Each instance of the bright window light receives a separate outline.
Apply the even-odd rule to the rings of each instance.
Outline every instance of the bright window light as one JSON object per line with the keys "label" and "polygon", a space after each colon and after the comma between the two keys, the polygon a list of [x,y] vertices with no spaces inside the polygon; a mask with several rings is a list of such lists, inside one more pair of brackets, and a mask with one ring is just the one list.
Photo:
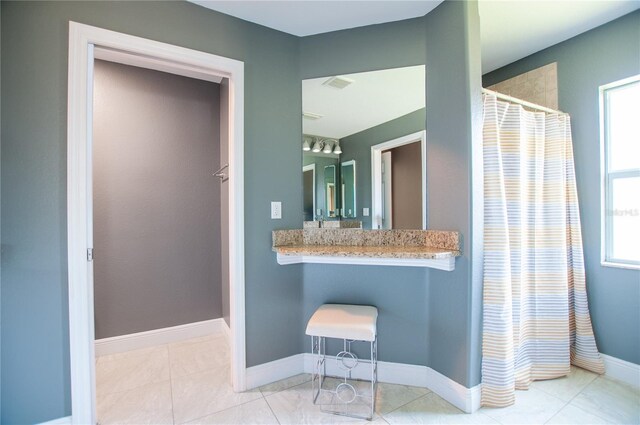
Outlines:
{"label": "bright window light", "polygon": [[600,87],[602,151],[603,155],[603,218],[602,222],[603,228],[602,249],[604,265],[634,268],[640,268],[640,75]]}

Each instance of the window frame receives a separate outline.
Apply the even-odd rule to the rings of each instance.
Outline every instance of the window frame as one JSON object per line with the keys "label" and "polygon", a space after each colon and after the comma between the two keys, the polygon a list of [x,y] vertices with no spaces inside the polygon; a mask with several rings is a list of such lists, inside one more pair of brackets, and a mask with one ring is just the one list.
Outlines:
{"label": "window frame", "polygon": [[603,85],[599,87],[599,114],[600,128],[601,202],[601,266],[620,268],[640,270],[640,261],[617,259],[612,256],[613,240],[613,223],[612,216],[606,212],[613,210],[612,205],[613,184],[615,180],[624,178],[635,177],[640,177],[640,168],[635,168],[616,171],[609,171],[609,158],[610,154],[609,131],[608,125],[609,121],[609,111],[607,107],[606,95],[609,90],[616,89],[628,85],[636,83],[640,83],[640,74],[634,76]]}

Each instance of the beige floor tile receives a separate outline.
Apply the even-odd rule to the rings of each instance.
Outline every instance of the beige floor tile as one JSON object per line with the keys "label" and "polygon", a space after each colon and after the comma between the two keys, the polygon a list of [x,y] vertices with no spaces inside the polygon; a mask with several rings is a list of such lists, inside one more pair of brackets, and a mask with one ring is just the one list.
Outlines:
{"label": "beige floor tile", "polygon": [[166,350],[166,345],[159,345],[155,346],[149,347],[128,351],[119,353],[105,355],[96,357],[96,362],[109,361],[120,360],[129,358],[134,356],[149,355],[155,352],[159,351]]}
{"label": "beige floor tile", "polygon": [[[390,412],[398,408],[431,392],[431,391],[425,388],[385,383],[378,383],[376,398],[376,412],[380,415]],[[348,381],[356,387],[358,392],[368,399],[371,393],[371,384],[367,381]],[[332,389],[343,380],[336,378],[327,378],[325,388]]]}
{"label": "beige floor tile", "polygon": [[617,381],[602,377],[598,377],[573,399],[570,404],[591,413],[611,421],[621,424],[640,424],[640,390]]}
{"label": "beige floor tile", "polygon": [[609,421],[593,414],[587,412],[570,404],[568,404],[547,422],[545,424],[554,425],[586,425],[615,424],[615,422]]}
{"label": "beige floor tile", "polygon": [[383,416],[389,424],[492,424],[498,424],[495,420],[479,412],[472,414],[466,414],[440,397],[433,393],[430,393],[425,396],[411,402]]}
{"label": "beige floor tile", "polygon": [[259,399],[212,414],[189,422],[189,424],[218,424],[235,425],[240,424],[275,425],[279,423],[264,398],[260,397]]}
{"label": "beige floor tile", "polygon": [[228,345],[224,339],[220,338],[209,338],[169,345],[169,360],[172,378],[179,377],[210,370],[217,370],[225,367],[230,369],[230,351]]}
{"label": "beige floor tile", "polygon": [[376,402],[376,412],[382,415],[388,413],[421,397],[430,393],[431,391],[425,388],[401,385],[382,383],[378,383]]}
{"label": "beige floor tile", "polygon": [[96,389],[98,396],[128,390],[155,382],[170,380],[168,352],[166,346],[160,346],[110,355],[101,357],[96,366]]}
{"label": "beige floor tile", "polygon": [[259,387],[259,389],[262,393],[265,396],[277,393],[278,392],[301,384],[307,382],[311,381],[311,374],[300,374],[292,377]]}
{"label": "beige floor tile", "polygon": [[193,338],[177,342],[168,344],[168,348],[178,348],[190,345],[191,344],[195,344],[203,342],[218,341],[222,341],[228,345],[228,338],[222,332],[217,334],[213,334],[200,337]]}
{"label": "beige floor tile", "polygon": [[568,402],[576,396],[581,391],[594,380],[596,379],[598,375],[581,368],[572,366],[569,376],[543,381],[536,381],[531,384],[531,388],[541,390],[562,400]]}
{"label": "beige floor tile", "polygon": [[144,385],[131,390],[97,396],[97,410],[98,420],[101,425],[116,424],[173,424],[172,404],[170,382],[166,381]]}
{"label": "beige floor tile", "polygon": [[516,391],[516,401],[514,405],[503,408],[483,408],[479,411],[485,414],[503,424],[543,424],[554,416],[567,403],[559,399],[535,388],[530,388],[529,390],[523,391]]}
{"label": "beige floor tile", "polygon": [[313,404],[312,398],[311,383],[307,382],[265,397],[280,424],[327,424],[348,423],[365,424],[370,422],[365,420],[330,414],[321,411],[319,406]]}
{"label": "beige floor tile", "polygon": [[262,397],[260,391],[256,390],[239,393],[235,393],[231,387],[228,367],[222,369],[189,375],[172,379],[172,385],[174,416],[176,423],[182,423],[212,414]]}

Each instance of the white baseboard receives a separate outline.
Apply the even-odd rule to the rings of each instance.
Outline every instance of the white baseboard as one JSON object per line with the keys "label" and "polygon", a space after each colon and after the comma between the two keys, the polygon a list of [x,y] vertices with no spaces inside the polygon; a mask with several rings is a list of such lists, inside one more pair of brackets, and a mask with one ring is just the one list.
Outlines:
{"label": "white baseboard", "polygon": [[231,331],[230,327],[224,319],[223,317],[222,319],[222,329],[229,341],[231,341]]}
{"label": "white baseboard", "polygon": [[480,384],[472,388],[468,388],[430,368],[426,368],[428,369],[427,383],[426,387],[447,401],[466,413],[472,413],[480,408]]}
{"label": "white baseboard", "polygon": [[[468,413],[472,413],[480,408],[480,384],[472,388],[467,388],[432,369],[426,366],[378,361],[378,382],[422,387],[427,388],[458,408]],[[342,370],[338,368],[334,357],[329,357],[327,361],[327,375],[342,375]],[[306,352],[305,357],[305,373],[312,373],[315,362],[315,355]],[[368,367],[354,369],[353,377],[357,379],[369,379],[370,375]],[[364,362],[368,365],[369,361]]]}
{"label": "white baseboard", "polygon": [[640,365],[622,360],[617,358],[602,354],[601,353],[605,366],[605,374],[606,376],[626,383],[636,388],[640,388]]}
{"label": "white baseboard", "polygon": [[247,368],[246,370],[245,379],[247,389],[251,389],[297,375],[305,372],[304,367],[304,354],[299,354],[280,359],[270,362]]}
{"label": "white baseboard", "polygon": [[125,335],[101,339],[95,341],[95,352],[96,356],[101,356],[144,348],[152,346],[178,342],[188,339],[219,333],[226,333],[228,336],[229,330],[223,318],[208,320],[171,327]]}
{"label": "white baseboard", "polygon": [[[480,408],[480,384],[472,388],[467,388],[430,368],[425,366],[378,361],[378,378],[379,382],[414,386],[427,388],[455,406],[468,413],[472,413]],[[277,360],[248,368],[246,374],[247,389],[251,389],[302,373],[312,373],[315,363],[315,356],[310,353],[304,353]],[[327,356],[326,370],[328,375],[342,375],[342,370],[338,368],[334,357]],[[368,367],[354,369],[353,377],[357,379],[368,379],[370,375]]]}
{"label": "white baseboard", "polygon": [[[378,361],[378,378],[379,382],[414,386],[421,387],[428,387],[428,381],[427,377],[429,368],[424,366]],[[328,375],[338,376],[342,375],[343,370],[338,367],[334,356],[327,356],[326,371]],[[369,361],[359,360],[368,366],[360,368],[354,368],[352,376],[356,379],[370,379]],[[304,373],[312,373],[316,360],[314,355],[310,353],[304,353]]]}
{"label": "white baseboard", "polygon": [[64,417],[44,422],[43,422],[38,425],[68,425],[72,424],[72,417],[70,416],[66,416],[68,417]]}

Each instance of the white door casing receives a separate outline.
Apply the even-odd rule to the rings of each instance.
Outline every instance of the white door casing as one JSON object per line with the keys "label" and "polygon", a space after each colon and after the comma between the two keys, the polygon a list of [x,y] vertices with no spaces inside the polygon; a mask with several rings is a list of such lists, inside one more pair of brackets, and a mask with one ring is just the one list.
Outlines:
{"label": "white door casing", "polygon": [[88,253],[93,246],[92,181],[92,120],[93,61],[98,58],[215,82],[227,77],[229,83],[229,115],[228,119],[229,139],[229,261],[232,381],[235,392],[246,390],[244,253],[244,62],[74,22],[69,22],[69,35],[67,146],[67,201],[69,300],[69,322],[72,424],[96,423],[94,342],[93,265]]}

